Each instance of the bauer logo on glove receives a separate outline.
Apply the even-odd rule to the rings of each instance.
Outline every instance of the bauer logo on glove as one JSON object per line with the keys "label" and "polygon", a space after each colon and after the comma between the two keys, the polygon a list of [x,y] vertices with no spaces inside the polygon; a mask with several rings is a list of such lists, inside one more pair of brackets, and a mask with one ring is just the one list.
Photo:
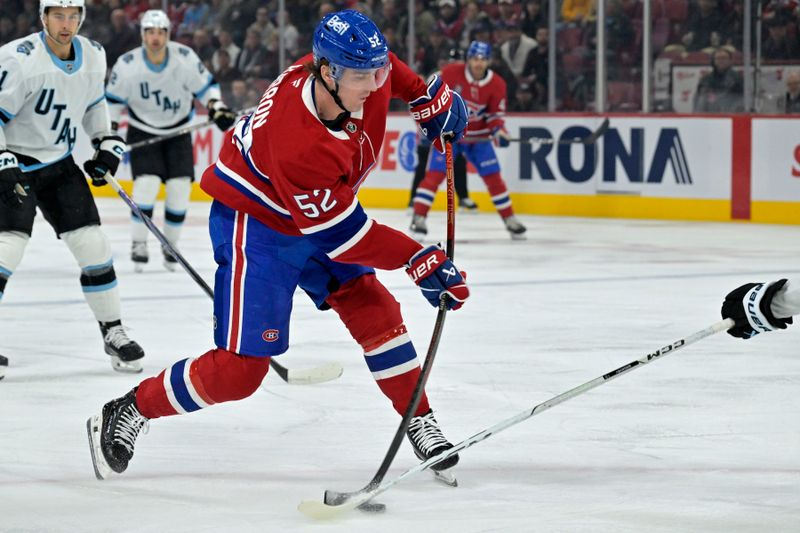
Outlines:
{"label": "bauer logo on glove", "polygon": [[459,271],[439,246],[432,245],[419,251],[409,260],[406,271],[410,278],[419,286],[427,300],[435,307],[439,307],[441,301],[444,295],[449,297],[446,303],[448,309],[454,310],[459,309],[468,298],[470,293],[465,280],[466,274]]}

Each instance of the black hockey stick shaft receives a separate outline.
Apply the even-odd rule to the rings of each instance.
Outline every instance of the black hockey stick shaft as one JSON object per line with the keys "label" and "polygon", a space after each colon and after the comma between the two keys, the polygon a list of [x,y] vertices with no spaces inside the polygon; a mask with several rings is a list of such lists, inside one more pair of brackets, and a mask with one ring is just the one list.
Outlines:
{"label": "black hockey stick shaft", "polygon": [[[213,121],[210,121],[194,124],[164,135],[153,137],[128,145],[127,150],[129,151],[165,141],[210,126],[214,124]],[[237,112],[237,117],[241,117],[250,113],[256,109],[256,107],[251,107]]]}
{"label": "black hockey stick shaft", "polygon": [[[439,346],[447,312],[447,296],[443,296],[439,308],[427,354],[409,404],[387,452],[373,479],[367,485],[364,490],[371,490],[379,486],[389,469],[401,444],[410,423],[418,407]],[[447,202],[447,233],[446,252],[451,261],[454,255],[455,215],[454,173],[452,149],[451,143],[447,142],[445,146]]]}
{"label": "black hockey stick shaft", "polygon": [[[142,220],[145,225],[161,244],[178,262],[190,276],[213,301],[214,293],[210,286],[204,280],[168,240],[152,221],[139,207],[130,197],[120,184],[116,178],[109,173],[107,173],[104,178],[112,187],[133,212]],[[270,366],[284,381],[289,382],[288,370],[273,359],[275,358],[270,358]]]}

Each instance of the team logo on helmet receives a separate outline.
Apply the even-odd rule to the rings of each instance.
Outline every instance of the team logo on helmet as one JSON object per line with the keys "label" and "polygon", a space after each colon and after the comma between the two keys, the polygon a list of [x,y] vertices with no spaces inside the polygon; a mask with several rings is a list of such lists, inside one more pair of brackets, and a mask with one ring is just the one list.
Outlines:
{"label": "team logo on helmet", "polygon": [[350,27],[348,23],[340,19],[337,15],[333,15],[327,23],[326,25],[333,31],[342,36]]}

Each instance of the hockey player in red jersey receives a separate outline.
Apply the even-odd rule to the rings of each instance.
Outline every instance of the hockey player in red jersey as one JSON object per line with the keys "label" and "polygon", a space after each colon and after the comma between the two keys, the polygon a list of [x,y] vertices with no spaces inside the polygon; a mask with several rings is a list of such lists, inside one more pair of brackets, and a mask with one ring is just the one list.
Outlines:
{"label": "hockey player in red jersey", "polygon": [[[454,145],[454,159],[461,153],[476,167],[487,188],[496,209],[513,239],[523,239],[527,228],[515,217],[507,188],[500,174],[500,169],[492,143],[500,147],[508,147],[509,136],[505,128],[503,117],[506,105],[506,82],[490,69],[491,46],[486,42],[472,41],[467,52],[467,62],[455,62],[442,67],[441,79],[462,95],[469,110],[469,130],[462,141]],[[415,238],[422,240],[427,233],[426,217],[437,191],[445,176],[445,162],[443,156],[432,151],[429,157],[426,176],[417,188],[413,203],[414,213],[409,230]]]}
{"label": "hockey player in red jersey", "polygon": [[[328,14],[315,29],[312,55],[306,56],[283,72],[265,92],[256,111],[238,122],[226,135],[217,162],[205,171],[200,186],[213,197],[209,225],[217,268],[215,281],[214,330],[216,348],[196,358],[184,359],[138,385],[126,395],[109,403],[86,423],[97,478],[126,470],[141,428],[152,419],[195,411],[214,404],[249,397],[258,387],[269,369],[269,358],[287,351],[292,298],[297,286],[304,290],[320,310],[333,308],[363,350],[365,360],[380,389],[401,415],[408,406],[421,370],[397,302],[375,276],[373,268],[394,269],[404,267],[434,307],[446,293],[451,310],[459,308],[470,295],[463,277],[438,246],[424,248],[410,237],[368,218],[355,194],[374,165],[383,140],[390,97],[397,97],[409,102],[413,116],[436,149],[443,152],[446,139],[460,140],[467,126],[467,111],[461,97],[436,77],[427,86],[388,49],[384,37],[370,19],[352,10]],[[423,460],[452,447],[440,430],[424,394],[407,433],[416,454]],[[457,455],[438,464],[442,471],[457,464]]]}

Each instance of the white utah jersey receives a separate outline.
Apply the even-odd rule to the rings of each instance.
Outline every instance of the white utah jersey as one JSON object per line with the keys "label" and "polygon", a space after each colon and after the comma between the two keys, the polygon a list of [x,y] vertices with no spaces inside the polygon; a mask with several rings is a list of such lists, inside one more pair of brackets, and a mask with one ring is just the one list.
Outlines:
{"label": "white utah jersey", "polygon": [[100,138],[111,133],[107,104],[104,97],[104,82],[106,71],[105,53],[101,45],[78,35],[72,40],[74,53],[72,59],[62,60],[55,56],[47,45],[44,33],[40,32],[10,42],[0,48],[0,149],[4,148],[18,155],[21,169],[25,171],[34,170],[68,157],[75,146],[78,123],[82,125],[91,138]]}
{"label": "white utah jersey", "polygon": [[148,61],[144,47],[139,47],[121,56],[114,65],[106,90],[112,121],[118,122],[122,108],[127,106],[130,124],[140,130],[157,135],[167,134],[188,125],[193,113],[193,99],[197,97],[205,106],[211,98],[220,100],[219,87],[194,51],[188,47],[170,40],[167,45],[165,62],[158,66]]}

